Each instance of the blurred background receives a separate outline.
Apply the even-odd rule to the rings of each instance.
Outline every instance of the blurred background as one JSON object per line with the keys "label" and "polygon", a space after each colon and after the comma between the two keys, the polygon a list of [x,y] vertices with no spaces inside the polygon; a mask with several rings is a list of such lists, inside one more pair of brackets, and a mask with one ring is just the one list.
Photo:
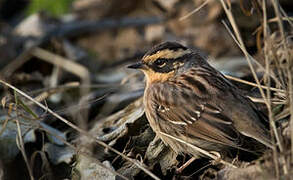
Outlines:
{"label": "blurred background", "polygon": [[[200,179],[226,177],[223,164],[212,164],[208,159],[201,159],[195,162],[180,175],[174,174],[174,168],[187,161],[184,156],[177,157],[156,138],[148,125],[144,115],[141,97],[144,89],[144,76],[140,73],[126,68],[127,65],[139,60],[147,50],[159,43],[167,41],[177,41],[189,47],[202,50],[209,58],[209,62],[216,68],[228,76],[235,77],[234,82],[256,101],[263,102],[243,52],[237,44],[239,40],[233,26],[224,9],[223,2],[227,6],[241,35],[245,49],[253,60],[252,65],[262,84],[274,88],[271,93],[275,120],[282,122],[278,130],[283,139],[283,152],[275,152],[274,158],[271,153],[263,157],[267,167],[266,177],[287,177],[291,166],[282,160],[274,164],[278,153],[284,154],[287,147],[290,156],[290,129],[288,119],[291,111],[289,89],[291,68],[292,52],[292,26],[293,0],[268,1],[260,0],[139,0],[0,0],[0,56],[1,102],[3,107],[0,111],[0,179],[107,179],[124,178],[137,179],[141,178],[150,179],[154,178],[167,179]],[[252,174],[251,180],[263,176],[264,170],[253,167],[252,170],[238,169],[245,174]],[[275,72],[276,76],[264,77],[264,67],[271,68],[271,72]],[[129,159],[137,163],[143,163],[149,171],[144,170]],[[260,108],[267,114],[266,106],[260,103]],[[24,94],[34,98],[35,102],[27,99]],[[59,114],[65,119],[56,116],[52,112]],[[246,81],[252,82],[254,86],[248,85]],[[40,102],[44,107],[34,104]],[[240,172],[235,177],[242,177]],[[111,148],[117,149],[115,153]]]}

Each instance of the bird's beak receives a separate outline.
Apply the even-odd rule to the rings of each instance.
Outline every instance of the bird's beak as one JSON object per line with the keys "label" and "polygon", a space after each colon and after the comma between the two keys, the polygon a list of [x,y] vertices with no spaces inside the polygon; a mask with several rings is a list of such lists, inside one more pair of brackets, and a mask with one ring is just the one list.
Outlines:
{"label": "bird's beak", "polygon": [[146,65],[141,62],[140,62],[127,66],[127,68],[136,69],[145,69],[146,67]]}

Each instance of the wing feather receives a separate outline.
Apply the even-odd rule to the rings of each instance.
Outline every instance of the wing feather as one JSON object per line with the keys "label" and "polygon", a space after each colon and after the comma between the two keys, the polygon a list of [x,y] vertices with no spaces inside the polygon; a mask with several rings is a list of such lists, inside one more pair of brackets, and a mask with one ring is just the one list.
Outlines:
{"label": "wing feather", "polygon": [[193,138],[197,138],[211,142],[225,145],[235,147],[239,147],[240,144],[239,133],[234,127],[232,122],[229,118],[222,114],[222,110],[218,107],[207,103],[211,100],[206,97],[204,101],[197,96],[191,96],[191,98],[182,98],[181,94],[191,94],[194,92],[187,88],[181,87],[176,89],[176,87],[169,87],[176,85],[169,84],[165,84],[164,90],[166,88],[173,90],[172,97],[177,101],[170,101],[166,102],[165,96],[161,96],[158,93],[154,102],[160,107],[164,107],[164,110],[157,110],[156,112],[158,117],[165,122],[173,123],[172,124],[173,129],[184,128],[183,132],[189,137]]}

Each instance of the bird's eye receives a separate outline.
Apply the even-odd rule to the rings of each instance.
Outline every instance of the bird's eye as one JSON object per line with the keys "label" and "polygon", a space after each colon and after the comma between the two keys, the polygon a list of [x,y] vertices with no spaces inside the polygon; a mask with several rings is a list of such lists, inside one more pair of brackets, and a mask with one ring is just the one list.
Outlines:
{"label": "bird's eye", "polygon": [[166,60],[161,58],[160,58],[158,59],[153,63],[157,66],[160,67],[161,67],[165,66],[166,62]]}

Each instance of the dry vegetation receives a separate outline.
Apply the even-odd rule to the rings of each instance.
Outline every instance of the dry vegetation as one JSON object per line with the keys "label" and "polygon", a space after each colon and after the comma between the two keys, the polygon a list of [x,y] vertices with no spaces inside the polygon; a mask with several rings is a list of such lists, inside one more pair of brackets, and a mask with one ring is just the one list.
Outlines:
{"label": "dry vegetation", "polygon": [[[292,72],[293,62],[292,23],[293,3],[289,0],[278,1],[254,0],[250,1],[216,0],[170,0],[138,1],[106,0],[76,0],[72,2],[70,14],[53,17],[45,11],[25,17],[21,7],[9,17],[2,10],[0,30],[0,67],[1,101],[2,107],[0,113],[0,179],[141,179],[288,179],[293,178],[293,104],[293,87]],[[206,152],[210,158],[197,159],[180,174],[175,174],[175,170],[190,158],[182,155],[177,156],[156,137],[147,123],[142,103],[144,85],[143,74],[126,69],[126,65],[138,60],[153,45],[167,40],[180,42],[191,47],[198,48],[210,55],[210,63],[220,70],[249,96],[268,115],[275,147],[256,159],[243,161],[238,159],[219,159],[215,153]],[[1,9],[5,8],[5,1],[0,1]]]}

